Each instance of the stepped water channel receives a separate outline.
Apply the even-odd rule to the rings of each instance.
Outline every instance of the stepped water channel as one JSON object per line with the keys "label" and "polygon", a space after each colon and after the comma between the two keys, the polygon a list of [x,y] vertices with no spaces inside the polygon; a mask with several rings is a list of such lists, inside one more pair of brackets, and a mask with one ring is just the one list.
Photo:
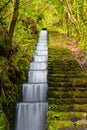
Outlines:
{"label": "stepped water channel", "polygon": [[17,115],[16,130],[45,130],[46,128],[46,120],[48,108],[47,95],[48,86],[47,81],[47,72],[48,74],[47,67],[48,55],[47,38],[47,31],[45,30],[41,30],[40,35],[38,39],[38,41],[34,54],[32,62],[31,61],[30,66],[28,74],[28,83],[24,83],[23,86],[22,93],[23,91],[23,102],[17,104]]}

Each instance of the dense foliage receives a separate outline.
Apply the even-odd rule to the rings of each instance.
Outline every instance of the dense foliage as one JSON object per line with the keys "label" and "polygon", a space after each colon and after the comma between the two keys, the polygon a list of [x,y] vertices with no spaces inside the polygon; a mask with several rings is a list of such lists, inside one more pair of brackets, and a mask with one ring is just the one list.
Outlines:
{"label": "dense foliage", "polygon": [[[74,41],[79,44],[78,45],[82,47],[83,51],[87,51],[87,47],[86,43],[87,37],[87,12],[86,14],[87,6],[87,1],[85,0],[71,0],[73,1],[67,0],[43,0],[43,3],[41,0],[35,1],[37,0],[28,0],[30,1],[22,0],[1,0],[0,3],[0,95],[1,95],[0,99],[1,109],[4,111],[11,125],[13,121],[12,121],[14,118],[16,102],[20,101],[21,99],[21,88],[22,88],[21,84],[26,81],[27,73],[28,69],[28,65],[32,57],[33,52],[38,34],[39,30],[44,27],[48,28],[48,30],[54,30],[58,31],[63,34],[65,34],[69,37],[74,39]],[[1,125],[0,128],[2,127]]]}

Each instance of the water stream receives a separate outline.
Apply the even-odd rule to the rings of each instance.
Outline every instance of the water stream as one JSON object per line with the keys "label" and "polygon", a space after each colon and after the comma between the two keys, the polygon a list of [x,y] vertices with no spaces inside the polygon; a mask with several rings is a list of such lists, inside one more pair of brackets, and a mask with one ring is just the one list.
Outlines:
{"label": "water stream", "polygon": [[45,62],[31,62],[30,65],[30,70],[44,70],[45,69],[46,71],[47,67],[47,63]]}
{"label": "water stream", "polygon": [[28,82],[23,84],[22,88],[23,100],[22,102],[17,104],[17,117],[16,126],[16,130],[45,130],[46,128],[46,120],[48,108],[47,95],[48,88],[47,79],[47,73],[48,75],[47,67],[48,55],[47,38],[47,32],[46,30],[42,30],[38,39],[38,42],[34,53],[33,60],[30,64],[30,66],[28,74]]}
{"label": "water stream", "polygon": [[45,55],[47,56],[48,55],[48,51],[35,51],[35,55],[41,56],[42,55],[46,56]]}
{"label": "water stream", "polygon": [[16,129],[19,130],[45,130],[46,120],[46,115],[47,111],[48,107],[47,109],[48,104],[45,102],[44,104],[43,102],[41,103],[37,102],[39,103],[21,103],[17,104],[17,125]]}
{"label": "water stream", "polygon": [[31,101],[32,102],[33,101],[38,102],[41,101],[39,102],[43,101],[42,102],[47,100],[47,95],[48,85],[46,84],[23,84],[23,101],[26,102]]}

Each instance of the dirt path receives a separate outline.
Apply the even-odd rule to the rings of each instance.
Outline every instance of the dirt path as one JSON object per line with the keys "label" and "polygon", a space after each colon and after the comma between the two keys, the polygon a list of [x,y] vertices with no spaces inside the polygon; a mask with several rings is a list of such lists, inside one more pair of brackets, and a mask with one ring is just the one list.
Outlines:
{"label": "dirt path", "polygon": [[47,124],[47,130],[86,130],[84,129],[85,127],[87,128],[87,87],[87,77],[79,65],[74,56],[68,48],[66,39],[64,39],[56,32],[50,32],[49,35],[49,49],[48,68],[48,81],[49,87],[48,94],[49,108]]}
{"label": "dirt path", "polygon": [[75,58],[79,64],[80,66],[83,70],[84,71],[87,73],[87,52],[82,51],[81,48],[78,48],[76,42],[74,41],[70,42],[69,42],[68,46],[67,46],[71,52],[72,52],[75,57]]}

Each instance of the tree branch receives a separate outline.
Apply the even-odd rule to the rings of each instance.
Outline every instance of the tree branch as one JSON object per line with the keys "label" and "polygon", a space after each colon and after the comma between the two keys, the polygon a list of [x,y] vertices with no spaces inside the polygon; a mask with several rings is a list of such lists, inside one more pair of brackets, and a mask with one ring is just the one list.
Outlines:
{"label": "tree branch", "polygon": [[41,13],[42,13],[50,6],[51,2],[50,2],[44,7],[46,8],[42,9]]}
{"label": "tree branch", "polygon": [[[31,2],[31,0],[29,1],[22,3],[24,4],[19,5],[19,8],[26,4],[27,3]],[[4,19],[11,15],[13,12],[12,10],[12,12],[8,14],[4,17],[2,18]]]}

